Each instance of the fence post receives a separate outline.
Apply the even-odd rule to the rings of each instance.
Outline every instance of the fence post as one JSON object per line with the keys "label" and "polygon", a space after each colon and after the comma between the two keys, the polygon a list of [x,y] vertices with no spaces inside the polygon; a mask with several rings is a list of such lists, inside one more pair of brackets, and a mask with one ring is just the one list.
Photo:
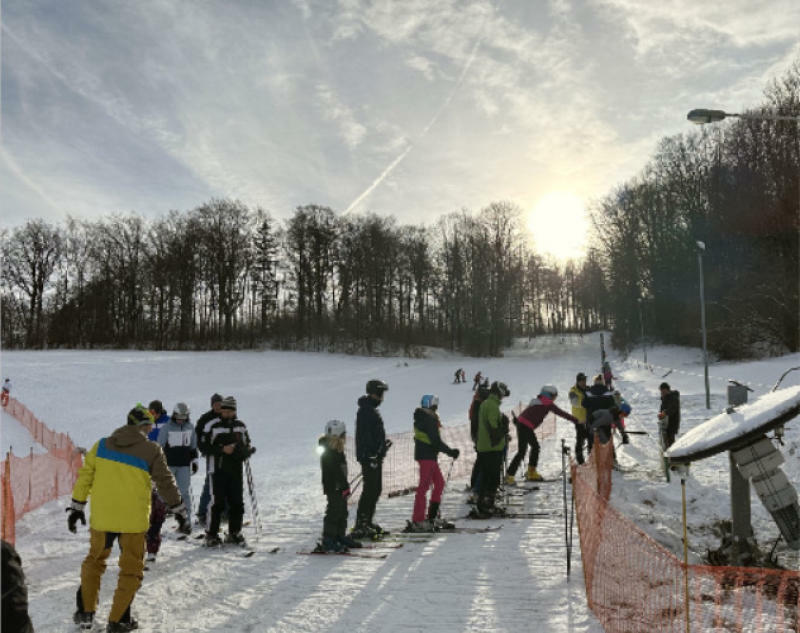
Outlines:
{"label": "fence post", "polygon": [[6,453],[6,458],[2,474],[0,474],[0,496],[2,496],[2,522],[0,526],[2,533],[2,538],[13,545],[15,542],[15,511],[13,495],[11,488],[11,450]]}

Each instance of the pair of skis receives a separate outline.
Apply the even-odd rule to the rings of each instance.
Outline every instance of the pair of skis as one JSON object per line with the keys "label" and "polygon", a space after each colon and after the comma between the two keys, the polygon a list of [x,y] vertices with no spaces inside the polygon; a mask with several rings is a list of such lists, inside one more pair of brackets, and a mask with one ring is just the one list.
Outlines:
{"label": "pair of skis", "polygon": [[396,549],[403,547],[404,543],[379,544],[363,544],[361,548],[354,549],[350,549],[341,552],[318,550],[318,549],[307,551],[298,551],[297,554],[304,555],[338,555],[362,558],[383,559],[387,558],[389,552],[372,551],[366,552],[360,551],[363,549],[371,550]]}

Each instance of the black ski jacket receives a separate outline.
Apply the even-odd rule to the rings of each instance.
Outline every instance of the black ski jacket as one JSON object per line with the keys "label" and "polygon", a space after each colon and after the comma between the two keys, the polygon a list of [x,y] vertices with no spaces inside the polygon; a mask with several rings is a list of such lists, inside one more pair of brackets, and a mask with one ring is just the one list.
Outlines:
{"label": "black ski jacket", "polygon": [[587,421],[591,422],[593,412],[605,409],[609,409],[617,405],[612,393],[602,384],[594,384],[588,389],[586,397],[582,400],[582,405],[586,410],[586,417]]}
{"label": "black ski jacket", "polygon": [[[247,428],[243,422],[234,417],[228,420],[219,419],[208,426],[202,437],[202,452],[208,456],[207,467],[209,473],[221,471],[234,475],[241,475],[243,462],[255,451],[251,444]],[[233,454],[227,454],[223,451],[223,447],[230,444],[235,444]]]}
{"label": "black ski jacket", "polygon": [[206,455],[202,446],[202,439],[205,432],[205,428],[210,422],[221,419],[221,415],[213,410],[213,408],[208,411],[199,417],[195,425],[195,431],[197,438],[197,445],[203,455]]}
{"label": "black ski jacket", "polygon": [[349,488],[347,461],[344,453],[331,449],[328,445],[328,440],[326,436],[322,436],[319,440],[319,445],[325,449],[320,458],[323,490],[326,495],[342,494],[340,493]]}
{"label": "black ski jacket", "polygon": [[379,403],[370,396],[366,395],[359,398],[358,403],[359,408],[357,413],[355,442],[356,446],[356,460],[363,464],[367,464],[373,459],[382,462],[387,450],[385,445],[386,437],[382,418],[377,409]]}
{"label": "black ski jacket", "polygon": [[28,612],[28,595],[21,560],[12,544],[2,540],[2,615],[0,625],[3,631],[22,633],[33,633],[34,631]]}
{"label": "black ski jacket", "polygon": [[414,423],[414,438],[415,442],[414,457],[415,460],[436,460],[439,452],[443,452],[448,455],[452,455],[452,449],[442,441],[439,430],[440,424],[438,417],[431,410],[419,407],[415,410],[413,415]]}
{"label": "black ski jacket", "polygon": [[661,398],[661,402],[660,411],[665,412],[668,417],[668,431],[674,435],[678,433],[680,422],[680,393],[676,390],[672,390]]}

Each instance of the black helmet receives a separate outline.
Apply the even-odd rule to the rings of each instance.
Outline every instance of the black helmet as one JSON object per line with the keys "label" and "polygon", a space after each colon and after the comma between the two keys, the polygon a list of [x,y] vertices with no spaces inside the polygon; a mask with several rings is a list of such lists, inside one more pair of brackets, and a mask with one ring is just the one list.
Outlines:
{"label": "black helmet", "polygon": [[581,372],[579,372],[576,377],[576,383],[587,379],[587,377],[585,373]]}
{"label": "black helmet", "polygon": [[496,381],[492,383],[490,388],[490,392],[495,394],[501,397],[506,397],[510,396],[510,391],[505,383]]}
{"label": "black helmet", "polygon": [[366,394],[371,395],[381,396],[384,392],[389,390],[388,384],[381,380],[377,379],[372,379],[367,382],[366,387]]}

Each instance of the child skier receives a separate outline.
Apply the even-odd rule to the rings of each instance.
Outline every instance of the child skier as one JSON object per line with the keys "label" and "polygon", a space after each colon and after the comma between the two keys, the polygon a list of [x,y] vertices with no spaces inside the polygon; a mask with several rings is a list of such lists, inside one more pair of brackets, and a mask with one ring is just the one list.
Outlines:
{"label": "child skier", "polygon": [[344,421],[332,420],[325,425],[325,433],[319,439],[323,491],[328,499],[323,524],[323,538],[314,551],[321,552],[346,552],[350,547],[358,548],[362,547],[361,543],[346,535],[347,520],[348,516],[347,501],[351,494],[346,458],[344,454],[346,427]]}
{"label": "child skier", "polygon": [[170,420],[161,429],[158,436],[158,443],[161,445],[167,459],[167,463],[175,478],[185,504],[189,513],[192,511],[191,476],[197,472],[199,466],[198,459],[197,441],[193,426],[189,418],[189,408],[185,403],[179,402],[175,406]]}
{"label": "child skier", "polygon": [[[458,458],[460,453],[459,449],[450,447],[442,441],[440,433],[441,422],[437,412],[439,399],[434,395],[424,395],[421,400],[421,406],[413,412],[414,426],[415,459],[419,465],[419,482],[416,493],[412,519],[406,527],[405,532],[431,532],[437,529],[452,529],[454,525],[438,517],[440,504],[445,482],[440,470],[437,460],[438,453],[443,452],[454,460]],[[425,516],[426,502],[426,495],[432,483],[433,490],[426,520]]]}
{"label": "child skier", "polygon": [[[147,551],[147,562],[154,562],[159,551],[162,539],[161,530],[167,515],[167,506],[154,487],[151,492],[151,502],[150,525],[146,535]],[[148,440],[158,443],[160,429],[169,421],[169,417],[160,400],[153,400],[148,404],[148,409],[154,421],[151,429],[147,435]]]}

